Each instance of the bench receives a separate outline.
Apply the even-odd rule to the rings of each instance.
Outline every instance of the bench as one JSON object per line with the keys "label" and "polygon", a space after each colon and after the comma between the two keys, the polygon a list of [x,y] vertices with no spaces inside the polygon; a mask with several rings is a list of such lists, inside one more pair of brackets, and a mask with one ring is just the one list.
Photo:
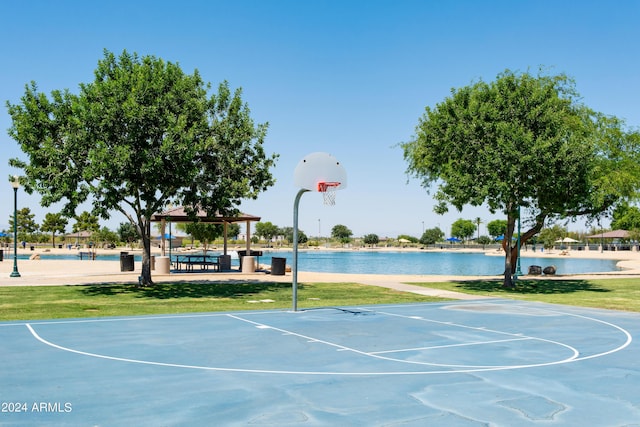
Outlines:
{"label": "bench", "polygon": [[177,270],[183,270],[183,268],[181,268],[181,264],[184,264],[184,270],[187,271],[193,271],[194,266],[200,266],[200,270],[207,270],[212,266],[216,271],[220,271],[220,267],[219,260],[217,256],[189,255],[183,255],[176,258],[176,264]]}
{"label": "bench", "polygon": [[78,253],[78,256],[80,259],[81,260],[85,259],[90,260],[95,260],[96,256],[96,253],[94,252],[82,252],[82,251]]}

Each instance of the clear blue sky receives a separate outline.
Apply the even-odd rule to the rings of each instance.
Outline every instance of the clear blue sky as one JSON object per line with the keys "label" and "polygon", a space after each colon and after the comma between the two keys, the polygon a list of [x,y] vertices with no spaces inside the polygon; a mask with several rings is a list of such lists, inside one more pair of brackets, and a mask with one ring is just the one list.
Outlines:
{"label": "clear blue sky", "polygon": [[[435,105],[449,95],[451,88],[467,85],[479,79],[491,81],[503,70],[534,71],[540,66],[574,77],[585,104],[599,111],[624,118],[631,127],[640,127],[640,2],[636,0],[607,2],[590,0],[570,1],[406,1],[292,0],[112,1],[106,2],[29,0],[0,3],[0,92],[3,103],[0,114],[0,142],[5,159],[23,155],[6,133],[10,120],[3,102],[18,102],[26,83],[34,79],[43,92],[66,88],[76,93],[79,82],[89,82],[105,48],[119,54],[123,49],[179,63],[187,73],[196,69],[215,87],[222,79],[241,89],[256,121],[270,124],[265,150],[281,154],[274,171],[278,183],[255,201],[244,202],[240,209],[280,226],[291,226],[294,196],[293,169],[308,152],[327,151],[339,159],[348,171],[349,187],[338,193],[336,207],[324,207],[320,194],[306,193],[300,203],[299,227],[309,235],[328,235],[335,224],[344,224],[358,236],[374,232],[381,237],[395,237],[400,234],[421,235],[422,229],[440,226],[449,236],[451,223],[459,218],[491,220],[497,218],[484,209],[470,208],[440,216],[433,213],[433,201],[415,179],[408,179],[399,143],[410,139],[425,107]],[[14,205],[9,183],[0,186],[0,228],[6,228]],[[39,207],[39,197],[20,193],[19,206],[29,206],[40,223],[46,212],[58,210]],[[126,219],[117,212],[105,225],[114,229]],[[5,177],[17,172],[1,161],[0,174]],[[571,231],[585,229],[582,224],[571,224]]]}

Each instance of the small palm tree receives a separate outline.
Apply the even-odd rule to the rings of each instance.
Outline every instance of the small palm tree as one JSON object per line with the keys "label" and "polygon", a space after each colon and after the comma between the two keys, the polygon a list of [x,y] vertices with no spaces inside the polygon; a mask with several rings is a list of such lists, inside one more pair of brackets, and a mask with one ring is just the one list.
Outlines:
{"label": "small palm tree", "polygon": [[481,218],[479,217],[477,217],[474,222],[475,222],[476,226],[477,226],[477,230],[478,240],[480,239],[480,225],[482,222]]}

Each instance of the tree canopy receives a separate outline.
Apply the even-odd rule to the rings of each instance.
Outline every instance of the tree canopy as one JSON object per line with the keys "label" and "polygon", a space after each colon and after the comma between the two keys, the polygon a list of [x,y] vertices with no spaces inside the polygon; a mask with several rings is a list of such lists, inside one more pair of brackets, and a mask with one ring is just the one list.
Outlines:
{"label": "tree canopy", "polygon": [[[278,235],[282,235],[287,242],[292,243],[294,238],[293,227],[283,227],[278,229]],[[299,244],[303,244],[308,242],[309,238],[303,230],[298,230],[297,236]]]}
{"label": "tree canopy", "polygon": [[224,234],[224,228],[222,224],[217,224],[198,222],[191,223],[186,223],[185,231],[195,239],[199,240],[203,247],[203,252],[206,254],[209,244],[215,241],[216,239]]}
{"label": "tree canopy", "polygon": [[439,227],[435,227],[430,229],[425,230],[423,234],[420,239],[420,243],[427,245],[430,244],[434,244],[443,240],[445,236],[445,234]]}
{"label": "tree canopy", "polygon": [[279,234],[280,230],[279,227],[270,222],[257,222],[255,226],[255,235],[261,237],[267,241],[271,242],[270,241]]}
{"label": "tree canopy", "polygon": [[487,225],[488,232],[494,239],[505,235],[507,228],[507,221],[505,220],[498,219],[496,220],[490,221]]}
{"label": "tree canopy", "polygon": [[75,217],[76,222],[73,224],[72,229],[73,232],[90,231],[97,231],[100,229],[99,220],[98,216],[94,215],[87,211],[83,211],[81,214]]}
{"label": "tree canopy", "polygon": [[435,185],[436,212],[443,213],[450,204],[461,211],[465,205],[479,206],[487,205],[491,213],[501,212],[506,216],[507,226],[503,243],[505,250],[505,286],[511,286],[517,251],[511,240],[517,219],[521,217],[525,228],[521,237],[524,243],[541,230],[546,221],[586,215],[588,219],[594,219],[611,209],[620,199],[635,197],[640,183],[639,151],[640,133],[626,129],[623,121],[594,111],[581,104],[573,80],[563,74],[557,75],[518,73],[507,70],[490,83],[482,81],[452,91],[450,96],[433,108],[427,107],[417,126],[414,139],[402,144],[408,174],[421,180],[423,186],[428,189]]}
{"label": "tree canopy", "polygon": [[[35,220],[35,216],[28,207],[24,207],[17,211],[17,229],[18,239],[24,241],[28,240],[32,235],[34,233],[38,231],[39,227]],[[13,230],[14,222],[13,215],[10,216],[9,223],[10,229]]]}
{"label": "tree canopy", "polygon": [[93,214],[107,219],[112,211],[120,211],[136,228],[143,243],[142,284],[151,284],[150,261],[150,217],[171,203],[183,205],[193,213],[199,207],[212,216],[217,213],[233,215],[242,198],[254,198],[274,183],[270,170],[278,155],[267,155],[263,147],[267,124],[254,124],[247,105],[242,102],[240,88],[232,93],[227,82],[220,83],[216,94],[209,96],[210,85],[204,82],[197,71],[186,75],[178,65],[152,56],[141,57],[124,51],[119,57],[105,50],[90,83],[81,83],[77,95],[67,89],[52,91],[50,97],[39,92],[35,81],[27,86],[19,104],[6,103],[13,122],[8,134],[16,140],[28,159],[11,159],[9,164],[24,170],[25,191],[36,191],[42,195],[41,203],[45,206],[64,200],[63,214],[72,218],[79,204],[91,199]]}
{"label": "tree canopy", "polygon": [[52,232],[52,246],[55,247],[55,239],[56,233],[60,234],[64,234],[68,221],[65,217],[58,213],[47,213],[43,222],[41,226],[41,230],[45,232]]}
{"label": "tree canopy", "polygon": [[128,243],[130,245],[137,240],[139,236],[134,225],[129,222],[125,222],[119,224],[117,231],[118,236],[120,241]]}
{"label": "tree canopy", "polygon": [[544,246],[542,247],[549,249],[555,246],[557,241],[562,239],[567,233],[567,229],[559,225],[555,224],[550,227],[546,227],[542,229],[537,240]]}
{"label": "tree canopy", "polygon": [[101,243],[104,247],[105,245],[113,247],[118,243],[119,237],[117,233],[110,230],[106,227],[102,227],[102,228],[92,234],[92,239],[98,247]]}
{"label": "tree canopy", "polygon": [[476,230],[476,225],[473,221],[464,219],[458,219],[452,224],[451,231],[451,236],[459,238],[462,240],[466,240],[473,236],[473,235]]}
{"label": "tree canopy", "polygon": [[368,234],[363,237],[363,241],[365,244],[373,246],[379,243],[379,236],[376,234],[370,233],[372,234]]}
{"label": "tree canopy", "polygon": [[353,233],[346,225],[339,224],[332,227],[331,232],[331,237],[340,241],[341,243],[346,244],[350,242]]}
{"label": "tree canopy", "polygon": [[636,206],[632,206],[627,203],[623,203],[615,207],[612,216],[611,226],[613,229],[636,230],[640,230],[640,209]]}

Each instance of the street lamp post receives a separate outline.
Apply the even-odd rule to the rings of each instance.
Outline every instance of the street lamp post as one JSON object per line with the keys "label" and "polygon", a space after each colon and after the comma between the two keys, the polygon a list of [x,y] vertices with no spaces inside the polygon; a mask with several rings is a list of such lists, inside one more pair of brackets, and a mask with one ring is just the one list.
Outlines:
{"label": "street lamp post", "polygon": [[522,275],[520,260],[521,240],[521,228],[520,209],[520,205],[518,208],[518,228],[517,249],[517,259],[515,275],[515,279],[517,280],[518,276]]}
{"label": "street lamp post", "polygon": [[22,277],[18,271],[17,262],[17,191],[20,185],[18,176],[14,176],[11,184],[14,191],[14,215],[13,219],[14,233],[14,257],[13,270],[9,277]]}
{"label": "street lamp post", "polygon": [[[171,270],[172,256],[172,226],[171,217],[167,215],[167,219],[169,226],[169,267]],[[173,205],[170,203],[167,207],[169,211],[173,211]],[[161,231],[164,233],[164,230]]]}

